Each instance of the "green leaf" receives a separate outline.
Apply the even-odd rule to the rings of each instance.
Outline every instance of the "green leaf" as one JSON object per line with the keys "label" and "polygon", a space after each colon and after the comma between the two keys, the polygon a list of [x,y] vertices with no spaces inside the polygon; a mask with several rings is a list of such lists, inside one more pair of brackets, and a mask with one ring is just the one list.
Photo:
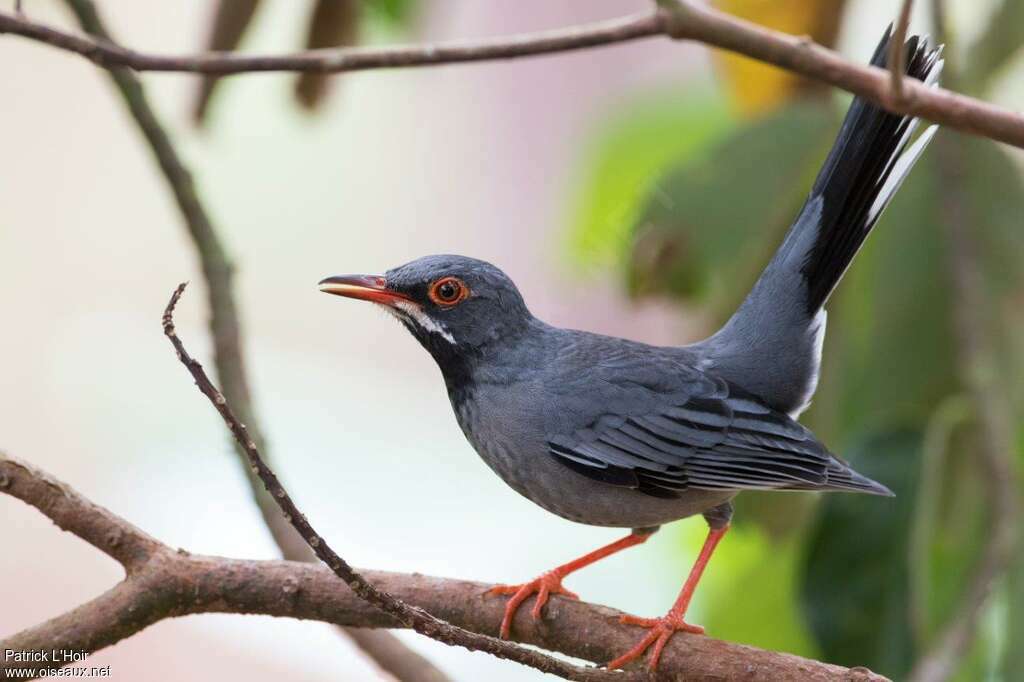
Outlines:
{"label": "green leaf", "polygon": [[635,294],[655,293],[686,297],[710,291],[717,300],[719,310],[732,310],[739,292],[746,292],[795,215],[836,131],[835,111],[829,106],[817,101],[794,104],[782,111],[735,130],[706,153],[679,164],[653,184],[636,221],[636,237],[629,270],[630,286]]}
{"label": "green leaf", "polygon": [[800,572],[800,539],[792,535],[782,542],[774,540],[762,529],[752,524],[733,527],[720,544],[695,596],[694,617],[712,636],[763,648],[813,657],[820,655],[797,607]]}
{"label": "green leaf", "polygon": [[889,486],[897,495],[892,499],[846,494],[827,495],[818,519],[808,538],[801,595],[802,606],[811,629],[827,660],[849,666],[861,665],[896,679],[903,679],[911,664],[915,649],[909,622],[907,540],[913,514],[917,483],[916,478],[921,455],[921,434],[912,430],[894,430],[865,437],[850,453],[851,464],[860,472]]}
{"label": "green leaf", "polygon": [[364,0],[365,6],[371,16],[392,28],[403,28],[412,20],[418,5],[417,0]]}
{"label": "green leaf", "polygon": [[675,89],[670,93],[655,93],[647,95],[602,122],[582,155],[581,166],[585,171],[570,203],[570,250],[579,265],[606,266],[620,263],[627,252],[632,228],[643,197],[653,182],[670,164],[698,156],[734,124],[726,103],[711,90],[680,92]]}

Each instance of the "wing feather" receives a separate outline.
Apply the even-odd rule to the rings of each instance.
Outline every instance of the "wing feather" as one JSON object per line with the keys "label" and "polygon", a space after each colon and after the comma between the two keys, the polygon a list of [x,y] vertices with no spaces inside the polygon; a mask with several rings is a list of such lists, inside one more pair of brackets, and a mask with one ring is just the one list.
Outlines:
{"label": "wing feather", "polygon": [[717,381],[707,382],[705,393],[674,400],[641,414],[605,414],[570,437],[549,438],[549,453],[562,463],[581,474],[609,484],[628,487],[656,497],[676,497],[688,489],[729,490],[759,489],[820,490],[834,489],[857,490],[882,494],[887,490],[851,470],[816,440],[810,431],[786,415],[776,411],[740,388]]}

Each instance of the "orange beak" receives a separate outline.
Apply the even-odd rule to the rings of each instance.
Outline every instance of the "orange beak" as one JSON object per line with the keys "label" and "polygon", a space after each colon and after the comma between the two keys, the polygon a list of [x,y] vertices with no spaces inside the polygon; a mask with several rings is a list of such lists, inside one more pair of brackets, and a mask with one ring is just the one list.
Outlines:
{"label": "orange beak", "polygon": [[325,278],[319,282],[319,291],[335,295],[363,300],[386,305],[393,305],[398,301],[411,301],[408,297],[397,292],[386,289],[386,281],[383,276],[375,275],[343,275]]}

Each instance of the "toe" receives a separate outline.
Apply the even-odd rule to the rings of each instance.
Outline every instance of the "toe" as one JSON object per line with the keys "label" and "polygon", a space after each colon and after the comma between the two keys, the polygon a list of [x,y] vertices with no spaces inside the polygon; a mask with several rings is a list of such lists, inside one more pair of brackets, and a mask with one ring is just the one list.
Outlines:
{"label": "toe", "polygon": [[610,670],[614,669],[621,668],[630,662],[642,656],[649,646],[658,638],[659,634],[656,630],[652,630],[632,648],[622,655],[608,663],[606,667]]}
{"label": "toe", "polygon": [[655,627],[660,623],[660,619],[654,618],[647,618],[635,616],[627,614],[619,615],[619,621],[623,624],[634,625],[647,628],[651,628]]}
{"label": "toe", "polygon": [[543,606],[545,605],[548,600],[550,591],[547,585],[542,584],[538,592],[533,606],[531,610],[531,614],[534,619],[540,619]]}

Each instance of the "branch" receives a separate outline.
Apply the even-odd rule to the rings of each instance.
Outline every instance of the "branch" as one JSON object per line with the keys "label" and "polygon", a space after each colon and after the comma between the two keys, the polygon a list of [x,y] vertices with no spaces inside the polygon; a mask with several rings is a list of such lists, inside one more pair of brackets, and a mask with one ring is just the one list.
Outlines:
{"label": "branch", "polygon": [[745,21],[691,0],[660,0],[655,12],[537,33],[418,46],[401,45],[378,48],[357,47],[306,51],[284,55],[250,55],[216,52],[182,56],[155,55],[129,49],[104,41],[74,35],[7,13],[0,13],[0,33],[10,33],[78,54],[106,69],[128,68],[137,71],[172,71],[225,75],[272,71],[333,73],[386,68],[401,68],[520,58],[610,45],[656,36],[695,41],[732,51],[850,92],[897,113],[915,115],[954,129],[1024,148],[1024,115],[966,96],[906,78],[895,95],[890,77],[883,69],[852,63],[806,37],[793,36]]}
{"label": "branch", "polygon": [[604,680],[615,674],[595,669],[585,669],[490,636],[481,635],[452,625],[375,587],[338,555],[316,531],[296,506],[273,472],[263,460],[254,441],[250,438],[247,428],[233,413],[225,398],[209,379],[201,365],[190,356],[176,333],[173,321],[173,311],[188,284],[182,283],[174,292],[163,314],[163,331],[174,347],[180,360],[192,376],[198,388],[211,402],[246,455],[252,468],[287,520],[321,561],[346,583],[353,592],[369,604],[376,607],[399,623],[437,641],[495,655],[571,680]]}
{"label": "branch", "polygon": [[[0,490],[33,505],[60,525],[77,518],[76,524],[61,526],[84,539],[116,535],[147,546],[146,556],[126,580],[93,600],[69,612],[0,641],[0,650],[32,651],[59,649],[94,651],[113,644],[161,620],[190,614],[213,613],[256,614],[313,620],[349,627],[403,627],[403,623],[367,603],[324,567],[297,562],[241,560],[189,554],[163,544],[30,465],[0,453]],[[850,669],[681,632],[669,642],[661,661],[662,678],[681,679],[806,680],[810,682],[849,680],[878,682],[885,679],[859,668]],[[594,661],[606,661],[634,643],[636,630],[619,623],[617,610],[555,596],[548,603],[543,620],[535,620],[523,609],[512,626],[520,641],[567,655]],[[483,597],[490,585],[467,581],[375,571],[359,571],[366,579],[414,608],[426,610],[464,628],[495,636],[503,613],[505,599]],[[595,672],[604,678],[624,681],[637,678],[637,674]],[[25,667],[40,670],[38,664],[5,662],[0,657],[0,668]],[[114,557],[117,547],[100,542],[96,548]]]}
{"label": "branch", "polygon": [[[109,75],[149,146],[173,194],[198,257],[206,284],[210,314],[209,326],[214,348],[214,364],[225,395],[249,429],[251,437],[265,454],[267,446],[256,423],[240,339],[241,325],[232,287],[233,269],[216,229],[196,190],[193,179],[148,100],[143,86],[135,74],[124,68],[112,68]],[[436,666],[385,631],[351,632],[346,630],[342,633],[350,638],[381,667],[403,682],[444,682],[447,678]],[[243,467],[253,499],[271,536],[286,560],[315,561],[315,557],[304,542],[283,519],[277,508],[248,467],[244,453],[238,449],[238,460]],[[110,45],[115,44],[91,0],[65,0],[84,30]]]}
{"label": "branch", "polygon": [[612,44],[665,34],[665,16],[660,13],[647,13],[575,27],[475,41],[465,41],[423,46],[401,45],[382,48],[349,47],[345,48],[309,50],[287,55],[265,56],[218,52],[186,56],[151,55],[109,43],[67,33],[11,14],[0,12],[0,33],[11,33],[78,54],[104,68],[126,67],[136,71],[190,72],[225,76],[243,73],[275,71],[334,73],[374,69],[412,67],[527,57]]}
{"label": "branch", "polygon": [[904,73],[906,69],[906,51],[905,44],[910,20],[910,16],[914,0],[903,0],[899,17],[889,47],[888,63],[890,72],[892,96],[894,100],[900,100],[903,95],[903,89]]}

